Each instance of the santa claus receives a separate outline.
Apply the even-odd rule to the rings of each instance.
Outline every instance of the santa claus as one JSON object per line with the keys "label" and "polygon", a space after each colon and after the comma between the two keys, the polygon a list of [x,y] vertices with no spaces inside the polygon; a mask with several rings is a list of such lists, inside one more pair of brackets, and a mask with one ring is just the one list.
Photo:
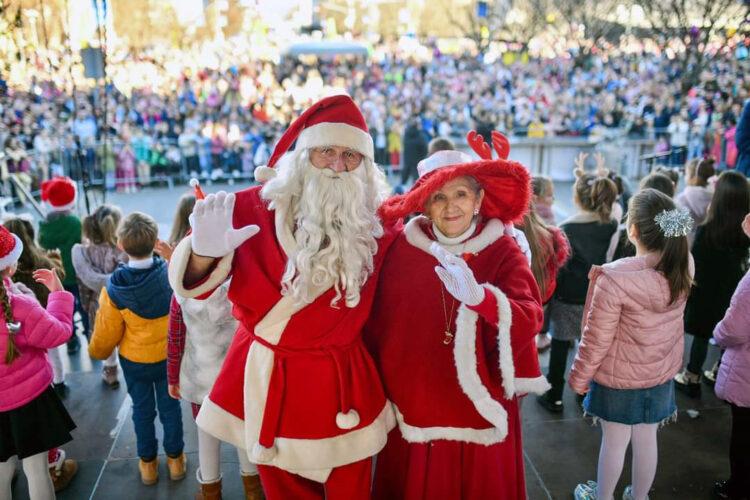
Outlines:
{"label": "santa claus", "polygon": [[170,280],[176,294],[186,297],[204,297],[232,275],[228,296],[239,326],[220,373],[196,420],[204,431],[245,450],[256,464],[268,499],[313,498],[346,499],[369,498],[372,458],[385,445],[388,432],[395,424],[391,407],[387,404],[376,369],[361,340],[361,328],[368,317],[383,256],[395,237],[395,228],[384,226],[376,212],[389,190],[384,174],[373,163],[373,143],[361,112],[347,95],[324,98],[301,115],[282,137],[266,167],[256,170],[256,178],[266,183],[234,194],[219,193],[197,202],[191,218],[192,235],[177,245],[170,264]]}

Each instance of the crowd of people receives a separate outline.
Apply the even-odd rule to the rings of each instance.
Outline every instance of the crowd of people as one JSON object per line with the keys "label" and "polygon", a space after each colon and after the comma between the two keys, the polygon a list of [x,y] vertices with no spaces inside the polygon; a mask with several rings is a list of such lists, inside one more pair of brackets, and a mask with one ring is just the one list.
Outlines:
{"label": "crowd of people", "polygon": [[[557,225],[553,215],[554,185],[547,177],[531,177],[524,166],[507,160],[511,143],[498,131],[466,136],[474,156],[456,150],[449,136],[434,138],[416,169],[418,179],[407,191],[391,196],[383,171],[376,166],[376,142],[368,131],[366,117],[349,96],[339,95],[316,101],[286,129],[266,163],[254,175],[263,184],[234,193],[204,194],[198,183],[180,201],[168,241],[158,241],[158,227],[151,216],[104,205],[81,221],[72,211],[77,194],[74,181],[60,176],[42,184],[42,197],[50,211],[36,234],[29,220],[10,217],[0,229],[1,304],[7,322],[0,329],[0,492],[9,492],[17,458],[22,461],[32,499],[51,498],[75,476],[77,463],[58,448],[71,440],[75,425],[62,402],[67,390],[58,345],[74,354],[81,347],[72,317],[78,312],[91,357],[103,360],[102,379],[111,388],[120,384],[120,368],[132,401],[140,480],[150,486],[160,479],[154,419],[160,415],[169,480],[182,480],[187,470],[180,399],[190,402],[198,429],[198,499],[221,498],[220,441],[236,446],[246,499],[311,498],[526,498],[519,405],[529,393],[549,412],[562,413],[565,383],[576,393],[584,412],[601,426],[602,440],[595,480],[583,481],[573,491],[576,500],[611,500],[632,442],[633,479],[622,498],[646,500],[658,469],[657,431],[676,416],[675,389],[699,398],[706,380],[732,408],[728,479],[715,484],[716,497],[741,500],[750,496],[750,378],[748,296],[750,249],[750,184],[745,176],[706,156],[689,160],[682,192],[678,171],[667,169],[647,175],[633,194],[597,157],[598,170],[585,171],[585,154],[576,159],[573,199],[578,212]],[[725,352],[715,367],[704,366],[711,337]],[[537,351],[550,348],[549,369],[543,376]],[[685,332],[692,338],[689,365],[682,369]],[[567,360],[577,341],[578,349],[567,377]],[[44,433],[33,425],[44,414]]]}
{"label": "crowd of people", "polygon": [[[733,168],[737,161],[736,129],[743,101],[750,96],[750,75],[733,55],[718,59],[701,76],[700,85],[690,89],[681,88],[681,67],[663,55],[643,54],[592,57],[587,67],[576,67],[572,58],[519,60],[507,66],[502,60],[487,65],[473,57],[442,54],[436,48],[429,60],[417,60],[402,50],[381,48],[378,60],[344,58],[306,63],[288,57],[277,63],[239,58],[234,65],[218,69],[184,70],[172,78],[128,82],[126,93],[110,83],[105,94],[101,89],[63,89],[52,79],[32,79],[26,89],[0,85],[0,140],[3,150],[4,179],[13,174],[28,188],[35,188],[52,174],[64,174],[79,179],[85,174],[112,189],[131,191],[154,180],[200,175],[217,179],[251,178],[254,167],[265,164],[278,138],[295,115],[334,88],[343,88],[360,103],[373,138],[378,165],[401,167],[410,151],[438,136],[460,139],[472,128],[485,133],[496,128],[510,136],[540,138],[551,136],[620,136],[653,140],[661,162],[682,166],[684,160],[712,154],[722,167]],[[146,77],[135,70],[132,79]]]}

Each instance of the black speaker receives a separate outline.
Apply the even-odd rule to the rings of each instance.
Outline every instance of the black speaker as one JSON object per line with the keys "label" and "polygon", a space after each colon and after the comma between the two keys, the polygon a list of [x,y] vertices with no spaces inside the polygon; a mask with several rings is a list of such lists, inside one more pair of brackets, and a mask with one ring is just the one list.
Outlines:
{"label": "black speaker", "polygon": [[84,67],[84,74],[86,78],[100,79],[104,78],[104,65],[103,54],[100,48],[93,48],[89,47],[81,50],[80,53]]}

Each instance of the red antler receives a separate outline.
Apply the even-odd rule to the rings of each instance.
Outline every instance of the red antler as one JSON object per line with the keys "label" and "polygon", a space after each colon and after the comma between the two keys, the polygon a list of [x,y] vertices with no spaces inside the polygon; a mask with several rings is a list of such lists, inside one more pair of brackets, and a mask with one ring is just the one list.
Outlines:
{"label": "red antler", "polygon": [[497,131],[492,131],[491,135],[492,137],[492,142],[494,149],[498,155],[499,159],[507,159],[509,155],[510,150],[510,146],[508,138],[503,134]]}
{"label": "red antler", "polygon": [[467,141],[472,150],[481,158],[484,160],[492,160],[492,154],[491,149],[488,144],[486,144],[483,137],[476,132],[477,131],[471,130],[467,135]]}

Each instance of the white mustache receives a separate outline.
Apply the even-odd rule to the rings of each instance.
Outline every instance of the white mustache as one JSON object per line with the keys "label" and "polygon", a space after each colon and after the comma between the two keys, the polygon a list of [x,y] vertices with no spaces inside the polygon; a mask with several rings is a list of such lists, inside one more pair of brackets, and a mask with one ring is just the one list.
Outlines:
{"label": "white mustache", "polygon": [[338,179],[341,177],[340,174],[345,173],[349,173],[347,172],[337,172],[329,167],[325,167],[327,168],[322,169],[322,175],[328,178],[333,179]]}

